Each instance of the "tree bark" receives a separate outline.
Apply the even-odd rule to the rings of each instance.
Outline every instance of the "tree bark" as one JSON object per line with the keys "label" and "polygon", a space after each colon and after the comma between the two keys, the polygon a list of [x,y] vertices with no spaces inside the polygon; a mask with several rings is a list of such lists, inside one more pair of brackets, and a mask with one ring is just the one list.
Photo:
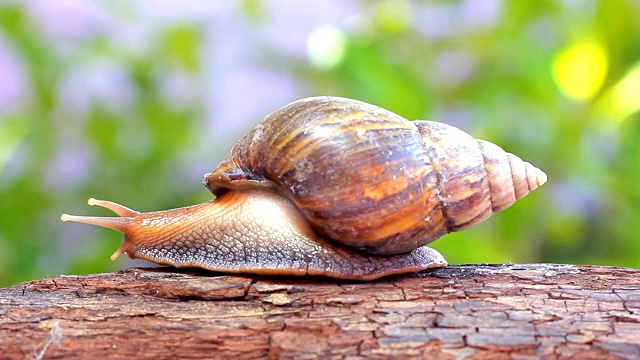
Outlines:
{"label": "tree bark", "polygon": [[0,290],[0,358],[128,359],[137,358],[341,358],[348,357],[389,358],[540,358],[640,358],[640,270],[626,268],[541,264],[448,266],[411,275],[389,277],[373,282],[338,281],[324,278],[233,276],[168,268],[135,268],[116,273],[48,278],[24,283]]}

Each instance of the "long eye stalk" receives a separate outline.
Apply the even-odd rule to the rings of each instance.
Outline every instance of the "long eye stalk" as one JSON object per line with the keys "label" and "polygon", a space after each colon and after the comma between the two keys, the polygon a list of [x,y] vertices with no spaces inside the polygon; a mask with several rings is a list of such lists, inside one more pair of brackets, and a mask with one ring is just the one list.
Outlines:
{"label": "long eye stalk", "polygon": [[[108,217],[86,216],[81,216],[65,214],[60,215],[63,222],[69,221],[88,224],[95,225],[115,230],[120,232],[126,235],[127,230],[133,219],[141,213],[124,206],[110,201],[98,200],[91,198],[87,201],[90,206],[94,206],[94,205],[106,208],[118,214],[121,217]],[[122,247],[111,256],[111,260],[115,260],[118,256],[124,252]]]}

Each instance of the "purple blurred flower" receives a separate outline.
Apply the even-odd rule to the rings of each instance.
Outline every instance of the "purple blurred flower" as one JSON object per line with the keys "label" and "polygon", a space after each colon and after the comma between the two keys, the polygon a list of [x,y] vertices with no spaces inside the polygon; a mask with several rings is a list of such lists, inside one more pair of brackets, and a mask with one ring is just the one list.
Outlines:
{"label": "purple blurred flower", "polygon": [[137,95],[136,87],[131,81],[128,71],[117,63],[104,60],[84,67],[78,66],[61,80],[58,91],[60,98],[60,107],[66,112],[79,116],[87,115],[94,103],[99,103],[115,111],[123,111],[134,103]]}
{"label": "purple blurred flower", "polygon": [[468,79],[473,75],[477,67],[477,60],[475,55],[472,51],[459,50],[457,51],[443,51],[436,59],[435,65],[430,75],[434,84],[438,84],[439,90],[451,90],[465,84]]}
{"label": "purple blurred flower", "polygon": [[91,170],[91,166],[94,162],[93,152],[89,146],[85,146],[66,147],[61,152],[53,161],[49,166],[46,177],[48,180],[47,185],[50,189],[59,191],[70,190],[75,188],[89,180],[92,174]]}
{"label": "purple blurred flower", "polygon": [[41,34],[49,39],[49,44],[60,45],[68,41],[77,42],[81,40],[90,39],[100,35],[108,35],[114,24],[114,18],[110,16],[108,12],[103,11],[96,1],[70,0],[31,0],[25,2],[25,7],[33,20],[42,27]]}
{"label": "purple blurred flower", "polygon": [[502,1],[498,0],[468,0],[464,1],[451,3],[427,3],[416,9],[416,14],[414,20],[414,25],[418,31],[428,38],[456,37],[485,28],[495,25],[499,19],[502,11]]}
{"label": "purple blurred flower", "polygon": [[362,12],[361,6],[351,1],[325,1],[321,0],[307,1],[267,1],[266,7],[272,10],[268,19],[269,23],[260,34],[264,37],[263,41],[278,49],[300,57],[306,56],[306,48],[308,39],[311,33],[318,27],[325,24],[330,24],[340,26],[346,24],[348,20]]}
{"label": "purple blurred flower", "polygon": [[[248,26],[245,21],[233,13],[219,13],[216,17],[211,26],[210,32],[213,36],[206,46],[204,63],[211,65],[204,72],[206,116],[212,136],[217,137],[235,134],[246,129],[249,125],[256,122],[265,115],[280,106],[294,99],[296,92],[296,85],[292,78],[285,74],[277,74],[255,65],[253,59],[256,54],[260,54],[250,36]],[[304,51],[304,44],[300,51]]]}
{"label": "purple blurred flower", "polygon": [[462,27],[468,31],[475,31],[482,28],[486,28],[495,25],[498,21],[502,11],[502,0],[466,0],[461,3],[455,11],[460,17],[459,22]]}
{"label": "purple blurred flower", "polygon": [[10,110],[21,106],[29,99],[31,91],[28,82],[28,77],[20,59],[7,44],[1,36],[0,39],[0,115]]}
{"label": "purple blurred flower", "polygon": [[557,179],[552,185],[551,189],[554,199],[559,199],[555,204],[558,211],[561,215],[578,217],[582,219],[592,219],[599,218],[604,210],[604,199],[611,198],[603,193],[603,189],[597,189],[595,185],[581,179],[575,178]]}

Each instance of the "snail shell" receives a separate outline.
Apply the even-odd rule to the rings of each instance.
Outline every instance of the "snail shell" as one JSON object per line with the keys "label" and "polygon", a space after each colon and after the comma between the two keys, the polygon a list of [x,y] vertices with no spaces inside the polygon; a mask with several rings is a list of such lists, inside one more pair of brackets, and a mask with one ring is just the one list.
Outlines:
{"label": "snail shell", "polygon": [[325,236],[357,249],[374,254],[395,254],[407,252],[432,241],[449,232],[463,230],[478,224],[495,212],[502,210],[546,181],[546,175],[537,168],[491,143],[475,139],[455,127],[431,121],[409,121],[385,109],[355,100],[333,97],[313,97],[294,102],[269,115],[238,142],[214,172],[205,175],[204,183],[217,197],[229,190],[253,188],[266,188],[282,194],[292,201],[314,228]]}
{"label": "snail shell", "polygon": [[269,115],[238,142],[215,171],[205,175],[204,184],[217,196],[214,200],[194,206],[147,213],[141,213],[112,202],[90,199],[89,204],[102,206],[116,212],[120,217],[103,217],[62,215],[62,220],[86,223],[115,229],[125,234],[123,243],[111,258],[127,253],[131,258],[141,258],[178,267],[199,267],[215,271],[287,275],[322,275],[336,278],[365,280],[446,265],[446,261],[438,252],[423,245],[449,232],[463,230],[481,222],[495,212],[502,210],[546,181],[546,175],[538,169],[491,143],[475,139],[458,129],[444,124],[427,121],[410,122],[384,109],[354,100],[332,97],[315,97],[294,102]]}

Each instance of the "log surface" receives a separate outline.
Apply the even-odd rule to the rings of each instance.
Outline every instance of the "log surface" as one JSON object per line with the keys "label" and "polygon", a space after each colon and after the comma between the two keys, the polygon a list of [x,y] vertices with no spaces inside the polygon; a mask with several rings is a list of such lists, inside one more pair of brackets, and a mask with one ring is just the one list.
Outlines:
{"label": "log surface", "polygon": [[167,268],[135,268],[116,273],[75,276],[62,276],[23,283],[0,290],[0,358],[86,359],[89,354],[95,359],[172,358],[366,358],[535,358],[640,359],[640,270],[624,268],[543,264],[449,266],[404,276],[395,276],[368,283],[350,282],[319,278],[232,276]]}

